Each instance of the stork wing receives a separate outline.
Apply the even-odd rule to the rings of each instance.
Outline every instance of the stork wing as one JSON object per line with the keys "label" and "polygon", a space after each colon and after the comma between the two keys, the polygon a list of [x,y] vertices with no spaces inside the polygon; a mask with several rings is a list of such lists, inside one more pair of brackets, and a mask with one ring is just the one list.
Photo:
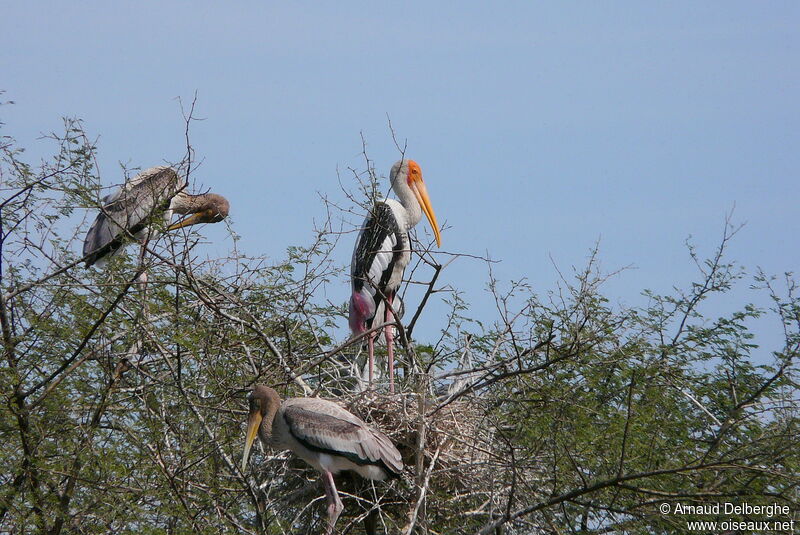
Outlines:
{"label": "stork wing", "polygon": [[86,260],[87,267],[106,256],[112,255],[121,248],[129,234],[135,234],[146,227],[154,214],[167,208],[170,200],[180,188],[179,178],[174,169],[167,167],[154,167],[141,172],[114,192],[103,199],[103,207],[87,233],[83,249],[84,256],[91,255]]}
{"label": "stork wing", "polygon": [[[400,241],[399,237],[400,231],[396,217],[387,203],[381,202],[375,204],[373,211],[365,220],[364,225],[359,235],[356,247],[354,251],[351,266],[351,273],[355,290],[360,290],[364,283],[370,281],[377,285],[385,285],[391,273],[392,266],[400,252],[396,250]],[[375,289],[370,292],[374,295]]]}
{"label": "stork wing", "polygon": [[349,324],[353,334],[359,334],[372,326],[372,320],[381,309],[382,298],[375,298],[378,294],[376,286],[385,290],[391,277],[395,264],[401,258],[404,242],[396,215],[388,202],[378,202],[374,206],[372,213],[366,218],[353,253],[351,268],[352,291],[349,312]]}
{"label": "stork wing", "polygon": [[359,465],[375,465],[384,468],[388,474],[401,474],[403,467],[400,453],[384,433],[370,429],[364,422],[335,403],[316,398],[299,398],[290,400],[284,403],[283,416],[289,427],[291,434],[306,447],[312,450],[344,457]]}

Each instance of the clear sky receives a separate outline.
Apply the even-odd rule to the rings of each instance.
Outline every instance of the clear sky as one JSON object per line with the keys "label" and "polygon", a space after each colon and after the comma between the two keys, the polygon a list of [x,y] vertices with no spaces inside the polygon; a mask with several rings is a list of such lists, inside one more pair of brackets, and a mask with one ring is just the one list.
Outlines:
{"label": "clear sky", "polygon": [[[360,165],[361,131],[367,139],[369,154],[384,174],[398,157],[387,128],[387,113],[401,139],[408,139],[408,155],[420,162],[439,221],[452,226],[442,234],[444,250],[489,255],[503,261],[494,270],[499,279],[526,278],[539,292],[554,289],[557,274],[550,257],[564,271],[581,264],[599,238],[603,266],[610,271],[629,264],[636,267],[608,283],[608,294],[620,303],[642,303],[641,288],[667,292],[674,284],[687,285],[694,273],[683,243],[690,233],[706,255],[721,236],[725,214],[735,205],[734,221],[748,223],[732,244],[730,255],[751,270],[759,265],[772,274],[799,268],[798,203],[800,196],[800,2],[684,2],[310,2],[4,2],[0,22],[0,88],[17,104],[0,108],[5,128],[36,156],[36,137],[59,127],[61,115],[79,116],[91,135],[99,136],[99,163],[105,184],[120,181],[119,162],[144,167],[182,158],[184,127],[176,97],[189,101],[197,90],[200,122],[193,124],[192,141],[203,164],[194,178],[231,199],[233,224],[244,252],[282,258],[286,245],[310,242],[313,217],[324,213],[316,192],[340,196],[336,169]],[[465,291],[477,317],[489,318],[485,266],[460,260],[443,274],[443,281]],[[207,227],[202,232],[229,248],[224,229]],[[744,282],[735,298],[719,307],[754,299]],[[354,238],[346,238],[336,257],[347,263]],[[343,303],[348,288],[344,285],[326,297]],[[428,334],[442,325],[431,312]]]}

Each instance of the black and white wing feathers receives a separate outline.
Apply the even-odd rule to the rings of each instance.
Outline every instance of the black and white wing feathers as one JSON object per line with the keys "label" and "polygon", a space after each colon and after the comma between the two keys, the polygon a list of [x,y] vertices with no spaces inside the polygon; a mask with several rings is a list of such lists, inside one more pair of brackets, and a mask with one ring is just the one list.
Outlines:
{"label": "black and white wing feathers", "polygon": [[377,295],[376,286],[380,288],[386,288],[393,271],[395,265],[400,259],[405,245],[400,227],[391,206],[385,202],[377,202],[374,207],[373,212],[366,218],[355,248],[351,264],[351,271],[353,291],[361,293],[365,298],[369,298],[374,306],[372,310],[373,314],[377,309],[380,299]]}

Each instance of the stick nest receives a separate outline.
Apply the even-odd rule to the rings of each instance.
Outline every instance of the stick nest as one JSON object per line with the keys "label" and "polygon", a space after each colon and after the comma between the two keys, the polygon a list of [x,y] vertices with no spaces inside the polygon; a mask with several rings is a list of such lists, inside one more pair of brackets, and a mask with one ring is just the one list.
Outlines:
{"label": "stick nest", "polygon": [[502,462],[503,452],[496,452],[495,430],[489,419],[487,408],[476,398],[461,398],[440,408],[437,398],[421,400],[419,394],[414,393],[382,394],[366,392],[342,401],[349,410],[373,427],[385,433],[399,449],[405,465],[404,476],[419,480],[419,462],[423,463],[422,475],[429,470],[431,462],[435,461],[432,478],[437,489],[467,489],[482,488],[496,477],[496,462]]}

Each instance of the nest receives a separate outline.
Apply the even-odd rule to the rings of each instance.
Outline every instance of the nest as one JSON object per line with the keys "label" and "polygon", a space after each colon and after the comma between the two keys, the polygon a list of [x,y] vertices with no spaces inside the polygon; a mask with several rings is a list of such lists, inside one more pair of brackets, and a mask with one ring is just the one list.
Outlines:
{"label": "nest", "polygon": [[[463,397],[440,408],[437,398],[421,399],[417,393],[384,394],[371,392],[341,395],[335,400],[373,427],[387,435],[400,451],[405,467],[401,481],[378,483],[365,480],[350,472],[343,472],[336,477],[336,484],[346,508],[337,526],[343,533],[362,534],[362,524],[372,511],[380,510],[380,521],[385,527],[377,532],[395,533],[404,529],[417,506],[422,488],[426,498],[417,519],[426,518],[425,522],[445,527],[445,532],[461,532],[453,524],[465,522],[459,512],[482,510],[500,501],[508,472],[508,454],[498,450],[497,434],[489,416],[490,412],[481,399]],[[283,518],[293,518],[290,526],[305,525],[307,530],[325,527],[324,500],[318,474],[301,460],[285,451],[271,457],[284,462],[263,463],[258,480],[265,482],[266,499],[272,510],[281,511]]]}
{"label": "nest", "polygon": [[486,483],[495,478],[498,462],[502,460],[502,453],[493,451],[496,447],[494,426],[490,422],[486,408],[480,400],[473,398],[461,398],[440,408],[437,398],[421,399],[418,393],[379,394],[372,392],[366,392],[343,401],[347,408],[370,425],[386,434],[399,449],[405,465],[405,475],[419,482],[426,473],[435,471],[435,488],[440,489],[474,489],[478,485],[484,488]]}

